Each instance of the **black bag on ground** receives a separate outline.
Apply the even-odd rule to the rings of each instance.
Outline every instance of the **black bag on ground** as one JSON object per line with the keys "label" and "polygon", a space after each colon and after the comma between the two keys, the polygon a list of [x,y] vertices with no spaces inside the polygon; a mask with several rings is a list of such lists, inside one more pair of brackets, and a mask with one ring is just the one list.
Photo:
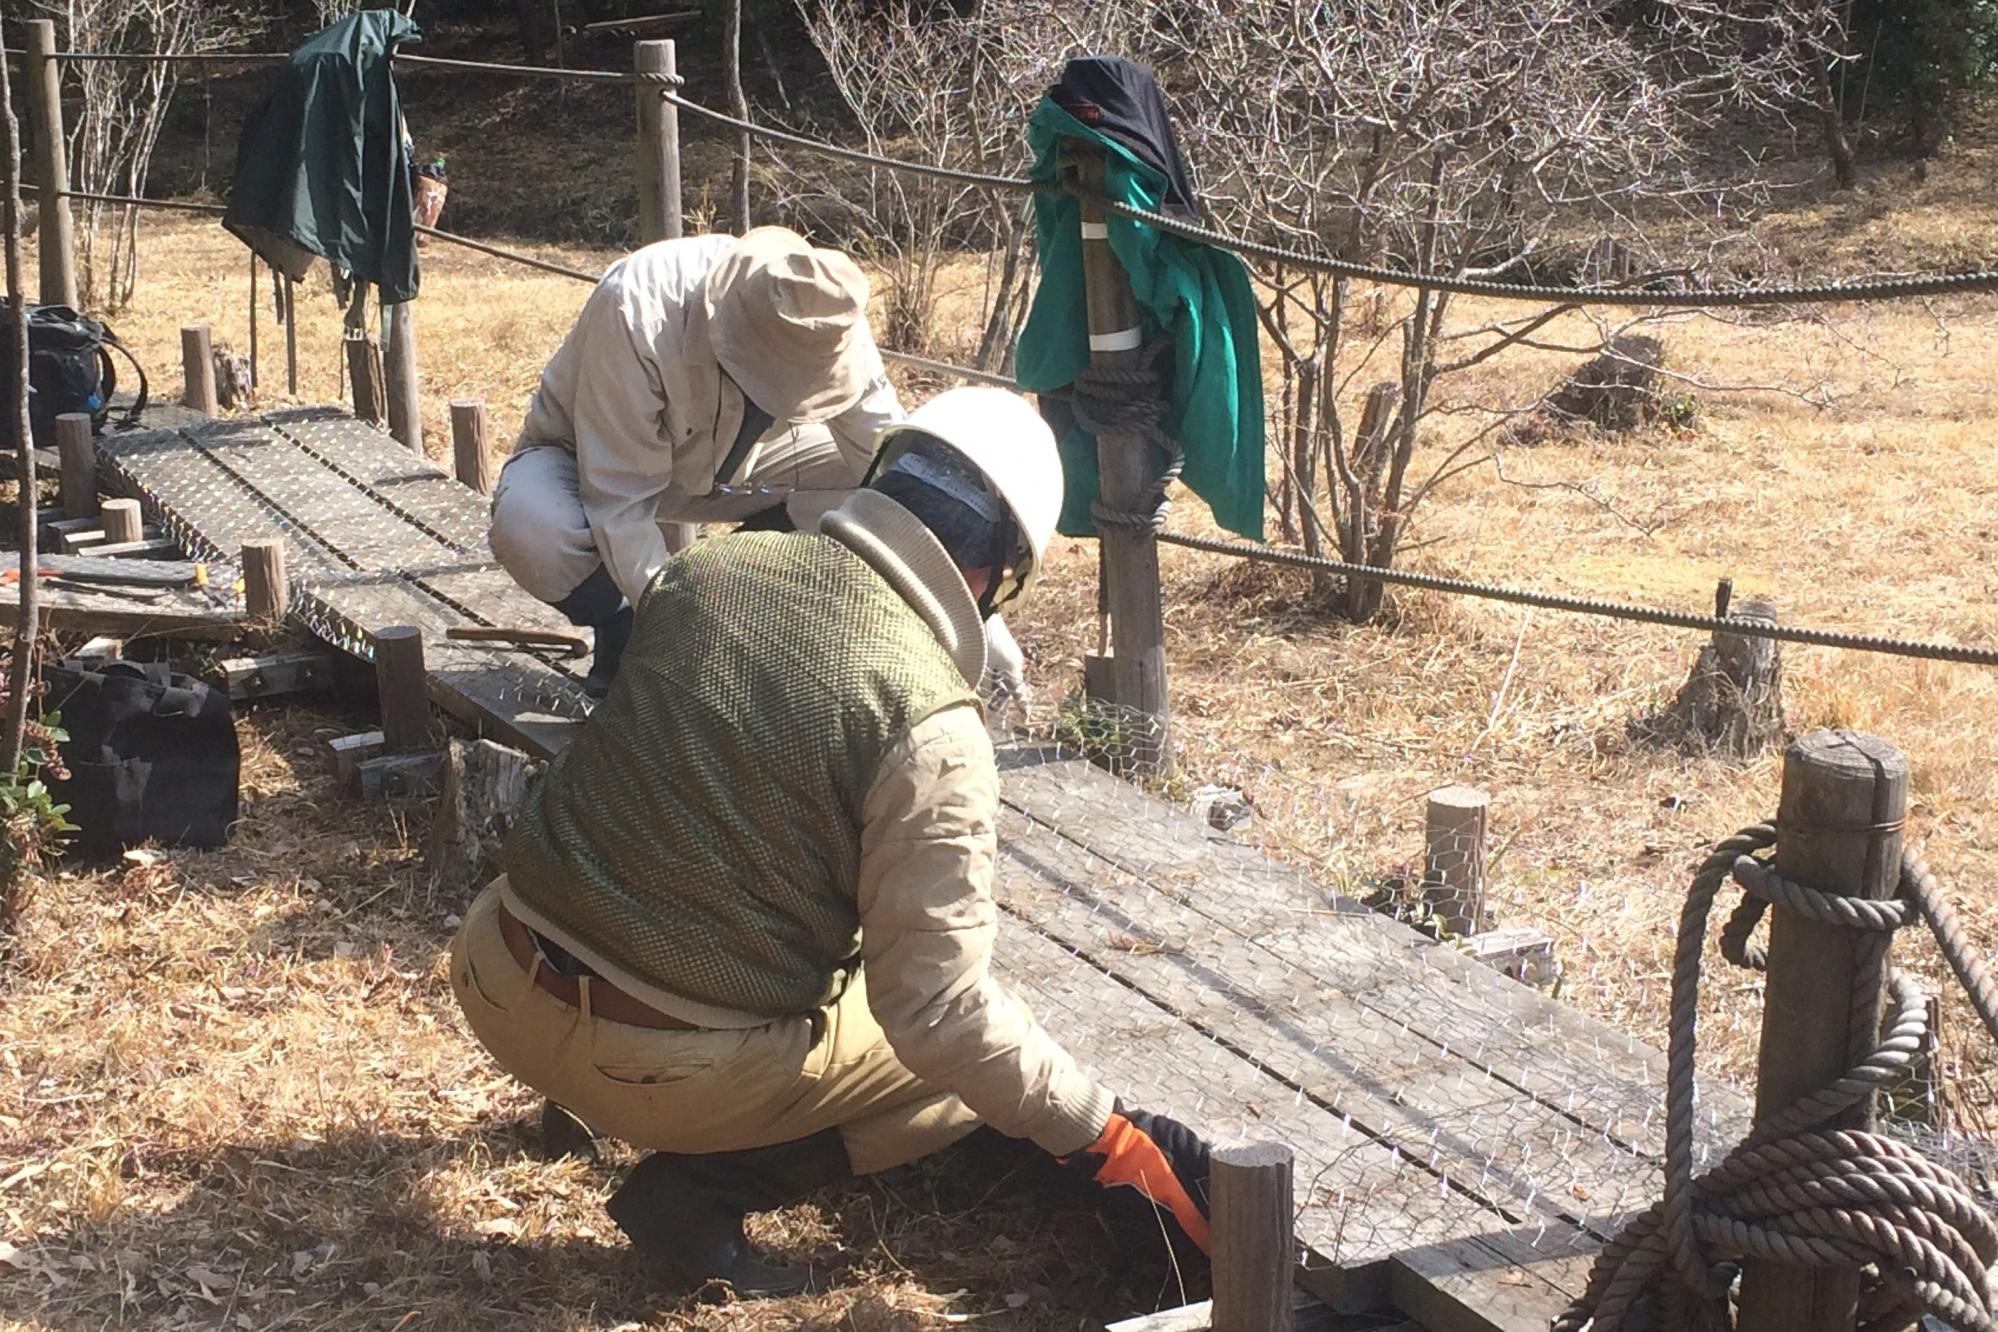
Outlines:
{"label": "black bag on ground", "polygon": [[212,847],[223,845],[238,814],[240,755],[227,694],[162,665],[115,661],[98,666],[67,662],[48,669],[44,707],[61,711],[60,727],[71,737],[60,749],[70,777],[50,785],[55,798],[72,806],[67,819],[79,828],[69,845],[74,853],[101,859],[150,839],[169,845]]}
{"label": "black bag on ground", "polygon": [[[127,348],[106,325],[65,306],[29,306],[28,313],[30,428],[36,447],[53,447],[56,416],[66,413],[85,413],[92,417],[93,430],[101,430],[110,416],[110,401],[117,388],[116,368],[110,350],[114,348],[130,362],[139,379],[135,400],[120,423],[127,428],[137,425],[148,399],[148,385],[143,369]],[[0,364],[13,365],[13,326],[10,318],[0,321]],[[12,378],[0,377],[0,405],[13,420]]]}

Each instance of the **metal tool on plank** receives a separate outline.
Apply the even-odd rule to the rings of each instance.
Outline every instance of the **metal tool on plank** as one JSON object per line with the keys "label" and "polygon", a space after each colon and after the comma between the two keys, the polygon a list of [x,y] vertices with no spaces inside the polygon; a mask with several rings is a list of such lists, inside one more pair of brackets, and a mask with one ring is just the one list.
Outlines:
{"label": "metal tool on plank", "polygon": [[580,633],[512,626],[460,626],[451,626],[446,632],[447,639],[470,642],[481,642],[524,647],[562,648],[564,659],[575,659],[588,655],[591,649],[589,639]]}

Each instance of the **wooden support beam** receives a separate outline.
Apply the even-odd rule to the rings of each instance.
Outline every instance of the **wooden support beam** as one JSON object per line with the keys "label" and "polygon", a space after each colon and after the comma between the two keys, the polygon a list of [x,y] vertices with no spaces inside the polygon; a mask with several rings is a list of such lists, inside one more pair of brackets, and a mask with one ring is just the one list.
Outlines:
{"label": "wooden support beam", "polygon": [[245,609],[255,622],[272,629],[281,623],[288,609],[289,595],[285,561],[285,544],[283,538],[253,538],[242,544],[240,554],[244,583]]}
{"label": "wooden support beam", "polygon": [[357,765],[357,778],[360,796],[367,800],[391,800],[410,799],[432,795],[437,791],[443,766],[443,755],[436,751],[384,755],[364,760]]}
{"label": "wooden support beam", "polygon": [[1483,791],[1463,786],[1448,786],[1429,793],[1427,810],[1425,862],[1422,890],[1439,926],[1450,935],[1464,937],[1476,934],[1481,927],[1484,890],[1484,847],[1489,799]]}
{"label": "wooden support beam", "polygon": [[397,441],[419,455],[425,453],[422,429],[420,384],[416,343],[416,324],[411,303],[386,304],[381,309],[384,328],[384,376],[387,400],[386,406],[390,432]]}
{"label": "wooden support beam", "polygon": [[213,417],[219,410],[216,389],[210,327],[206,322],[181,326],[181,337],[183,372],[183,390],[181,404],[190,409]]}
{"label": "wooden support beam", "polygon": [[487,425],[485,400],[481,398],[460,398],[450,403],[455,473],[460,482],[481,494],[491,494],[493,471],[487,452]]}
{"label": "wooden support beam", "polygon": [[380,756],[385,746],[383,731],[376,730],[332,738],[325,743],[329,767],[337,787],[345,794],[354,795],[359,793],[359,767],[362,762]]}
{"label": "wooden support beam", "polygon": [[[1774,867],[1784,878],[1830,892],[1873,899],[1893,898],[1899,883],[1910,771],[1906,755],[1887,741],[1851,730],[1821,730],[1799,737],[1785,751]],[[1863,935],[1772,905],[1755,1115],[1758,1123],[1842,1075],[1853,1049],[1870,1049],[1877,1038],[1881,994],[1855,995]],[[1743,1332],[1850,1332],[1856,1323],[1861,1274],[1854,1269],[1819,1269],[1744,1260],[1737,1327]],[[1830,1127],[1872,1129],[1871,1099]]]}
{"label": "wooden support beam", "polygon": [[177,560],[181,558],[181,549],[172,539],[158,537],[151,537],[132,542],[99,544],[91,547],[90,554],[96,558],[111,558],[141,560]]}
{"label": "wooden support beam", "polygon": [[340,675],[339,656],[327,650],[305,649],[225,659],[219,663],[229,695],[234,700],[258,699],[323,690],[334,686]]}
{"label": "wooden support beam", "polygon": [[[679,131],[677,107],[665,100],[666,84],[640,81],[633,86],[637,124],[636,172],[639,209],[639,236],[642,243],[681,238],[683,233]],[[671,39],[634,42],[634,71],[639,74],[676,74],[676,47]]]}
{"label": "wooden support beam", "polygon": [[31,123],[33,168],[39,189],[39,303],[79,308],[81,303],[74,262],[74,223],[69,200],[68,143],[63,121],[55,26],[50,19],[31,19],[25,22],[25,49],[23,67],[27,83],[26,105]]}
{"label": "wooden support beam", "polygon": [[404,754],[430,748],[430,720],[422,629],[409,624],[381,628],[373,634],[380,713],[387,751],[392,754]]}
{"label": "wooden support beam", "polygon": [[[1110,620],[1112,693],[1105,701],[1138,714],[1132,729],[1134,767],[1141,772],[1165,768],[1170,762],[1167,674],[1157,542],[1153,533],[1099,523],[1102,575],[1105,580]],[[1140,362],[1142,319],[1129,280],[1108,241],[1107,216],[1102,201],[1106,168],[1102,149],[1076,146],[1075,161],[1079,178],[1085,296],[1093,368],[1130,369]],[[1142,434],[1111,429],[1097,437],[1101,502],[1108,509],[1131,514],[1147,504],[1154,484],[1152,449]]]}
{"label": "wooden support beam", "polygon": [[1293,1155],[1291,1149],[1275,1142],[1219,1148],[1211,1153],[1213,1305],[1213,1326],[1216,1332],[1291,1332],[1294,1270],[1299,1252],[1293,1233]]}
{"label": "wooden support beam", "polygon": [[87,519],[97,515],[99,505],[96,482],[96,460],[93,424],[88,413],[63,413],[56,417],[56,437],[60,463],[60,489],[62,516],[66,519]]}

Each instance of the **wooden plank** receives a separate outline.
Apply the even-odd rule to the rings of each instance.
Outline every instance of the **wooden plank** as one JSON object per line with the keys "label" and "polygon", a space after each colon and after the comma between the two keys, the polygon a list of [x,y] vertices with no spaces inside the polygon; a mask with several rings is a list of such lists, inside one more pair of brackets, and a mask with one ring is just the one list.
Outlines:
{"label": "wooden plank", "polygon": [[[36,448],[34,454],[37,477],[42,480],[59,479],[62,470],[60,455],[57,450],[48,448]],[[0,454],[0,479],[20,480],[20,462],[17,454],[10,450]]]}
{"label": "wooden plank", "polygon": [[1582,1288],[1595,1247],[1587,1241],[1544,1243],[1540,1249],[1531,1248],[1532,1236],[1499,1233],[1404,1250],[1391,1260],[1389,1288],[1394,1307],[1430,1332],[1545,1332],[1551,1319],[1563,1311]]}
{"label": "wooden plank", "polygon": [[[1295,1297],[1292,1312],[1292,1332],[1422,1332],[1415,1325],[1399,1320],[1387,1322],[1377,1315],[1341,1315],[1300,1291]],[[1211,1299],[1106,1324],[1105,1332],[1210,1332],[1213,1328]]]}
{"label": "wooden plank", "polygon": [[[1047,751],[1015,751],[1005,755],[1002,799],[1193,909],[1351,999],[1398,1034],[1458,1051],[1495,1079],[1524,1091],[1568,1118],[1650,1155],[1662,1152],[1664,1054],[1627,1035],[1494,973],[1477,962],[1350,902],[1244,845],[1211,835],[1174,808],[1080,761],[1045,762]],[[1747,1100],[1719,1084],[1702,1087],[1704,1150],[1724,1139],[1729,1145],[1747,1131]],[[1340,915],[1347,928],[1328,936],[1316,923]]]}
{"label": "wooden plank", "polygon": [[133,561],[170,560],[179,558],[182,552],[175,542],[168,538],[157,537],[140,541],[125,543],[107,543],[91,546],[89,553],[91,558]]}
{"label": "wooden plank", "polygon": [[42,569],[54,569],[59,575],[84,582],[101,581],[121,586],[146,587],[187,587],[195,583],[197,566],[191,561],[148,560],[142,561],[103,557],[94,551],[86,555],[43,555],[38,563]]}
{"label": "wooden plank", "polygon": [[[1247,939],[1010,810],[1002,813],[994,892],[1003,907],[1111,973],[1128,986],[1280,1077],[1288,1086],[1406,1158],[1464,1217],[1460,1235],[1490,1228],[1493,1216],[1560,1227],[1578,1225],[1593,1209],[1620,1212],[1647,1202],[1656,1167],[1487,1075],[1464,1058],[1428,1041],[1405,1039],[1334,986],[1299,968],[1278,962]],[[1327,916],[1315,929],[1328,948],[1351,920]]]}
{"label": "wooden plank", "polygon": [[[45,624],[54,630],[114,636],[128,640],[156,636],[228,640],[240,631],[243,615],[236,607],[219,607],[199,593],[174,589],[99,589],[48,583],[45,579],[39,595]],[[19,580],[0,583],[0,612],[11,613],[19,607]]]}
{"label": "wooden plank", "polygon": [[397,511],[461,551],[489,559],[490,501],[383,433],[332,409],[308,408],[266,414],[263,420],[309,455],[335,467]]}
{"label": "wooden plank", "polygon": [[[1011,915],[1001,915],[994,964],[1004,980],[1086,1069],[1133,1104],[1195,1124],[1217,1139],[1275,1136],[1295,1149],[1299,1200],[1312,1202],[1299,1216],[1298,1237],[1315,1255],[1298,1280],[1317,1298],[1350,1312],[1378,1306],[1386,1292],[1387,1262],[1396,1251],[1448,1242],[1465,1231],[1464,1203],[1437,1188],[1435,1178],[1331,1112],[1298,1096],[1291,1088]],[[1484,1228],[1504,1227],[1506,1219],[1492,1212]]]}

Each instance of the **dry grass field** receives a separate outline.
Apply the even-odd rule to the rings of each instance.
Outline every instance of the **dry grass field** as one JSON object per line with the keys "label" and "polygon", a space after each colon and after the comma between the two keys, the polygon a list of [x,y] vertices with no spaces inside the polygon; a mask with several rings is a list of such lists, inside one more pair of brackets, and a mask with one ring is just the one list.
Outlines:
{"label": "dry grass field", "polygon": [[[421,858],[426,814],[338,803],[315,758],[315,743],[359,718],[275,707],[243,716],[245,822],[234,846],[216,854],[139,854],[110,872],[54,875],[32,897],[0,979],[0,1329],[825,1327],[894,1332],[964,1323],[988,1329],[1083,1328],[1182,1296],[1153,1243],[1107,1226],[1024,1155],[998,1162],[945,1157],[772,1217],[765,1237],[821,1265],[830,1294],[758,1309],[679,1302],[643,1286],[600,1206],[618,1161],[543,1163],[529,1149],[532,1102],[492,1067],[462,1029],[443,970],[458,901],[434,891]],[[1493,795],[1492,889],[1499,921],[1549,929],[1565,969],[1561,997],[1644,1037],[1661,1041],[1671,928],[1689,868],[1711,841],[1774,812],[1777,758],[1738,764],[1653,749],[1630,739],[1629,722],[1673,695],[1699,644],[1686,633],[1426,595],[1400,595],[1383,625],[1354,629],[1313,609],[1308,577],[1170,548],[1163,557],[1175,720],[1187,778],[1241,786],[1257,810],[1244,834],[1353,892],[1419,858],[1423,794],[1446,781],[1478,784]],[[1784,326],[1686,318],[1664,330],[1674,367],[1705,382],[1820,390],[1825,407],[1776,392],[1706,393],[1693,429],[1550,442],[1462,476],[1421,514],[1411,565],[1440,572],[1700,609],[1722,575],[1796,622],[1980,643],[1998,642],[1997,307],[1963,301],[1877,307]],[[1914,762],[1912,841],[1924,849],[1981,941],[1998,944],[1998,673],[1794,647],[1785,653],[1790,726],[1858,726],[1900,743]],[[445,454],[451,397],[484,395],[503,438],[585,292],[581,284],[431,244],[419,316],[429,449]],[[1810,272],[1952,263],[1994,249],[1993,155],[1968,151],[1925,184],[1889,167],[1857,197],[1800,205],[1779,232]],[[243,249],[210,224],[148,220],[138,301],[112,321],[171,393],[181,323],[204,319],[241,351],[249,338]],[[1018,622],[1044,720],[1076,683],[1095,636],[1092,547],[1064,541],[1041,597]],[[1945,1005],[1948,1114],[1966,1130],[1986,1130],[1998,1063],[1965,1007]],[[1752,976],[1717,973],[1708,988],[1707,1060],[1731,1078],[1751,1071],[1760,994]],[[337,314],[315,285],[299,330],[302,399],[336,399]],[[1453,394],[1514,397],[1563,373],[1559,359],[1527,353],[1494,361]],[[1910,937],[1901,955],[1931,986],[1943,979],[1933,948]],[[282,384],[281,333],[261,319],[264,380]],[[609,252],[534,245],[534,252],[594,270]],[[1174,525],[1204,531],[1197,505],[1183,504]],[[947,321],[976,295],[970,265]]]}

